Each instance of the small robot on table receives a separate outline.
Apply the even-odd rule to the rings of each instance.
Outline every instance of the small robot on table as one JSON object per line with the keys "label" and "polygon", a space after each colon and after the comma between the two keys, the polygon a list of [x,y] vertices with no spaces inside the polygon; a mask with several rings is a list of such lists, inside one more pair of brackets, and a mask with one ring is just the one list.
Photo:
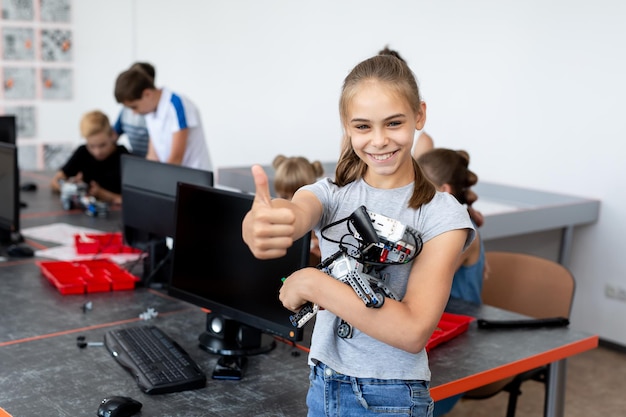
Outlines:
{"label": "small robot on table", "polygon": [[109,210],[108,204],[98,200],[94,197],[87,194],[88,188],[87,183],[79,182],[60,181],[61,188],[60,193],[60,199],[64,210],[81,209],[85,209],[86,214],[93,217],[107,217]]}

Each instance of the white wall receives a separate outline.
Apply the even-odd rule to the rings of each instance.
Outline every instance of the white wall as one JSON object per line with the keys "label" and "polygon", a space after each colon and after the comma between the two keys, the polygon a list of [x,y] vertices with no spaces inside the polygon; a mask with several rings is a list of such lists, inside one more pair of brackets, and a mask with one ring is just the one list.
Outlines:
{"label": "white wall", "polygon": [[313,3],[282,0],[177,0],[79,0],[74,1],[76,98],[72,103],[51,105],[40,110],[43,125],[51,138],[76,137],[80,113],[98,106],[114,117],[118,109],[112,94],[115,76],[135,60],[148,60],[157,67],[157,84],[166,85],[191,98],[201,110],[215,167],[269,163],[277,153],[298,154],[323,161],[337,159],[340,133],[337,105],[342,79],[355,64],[388,44],[402,54],[417,74],[428,109],[427,130],[440,146],[468,149],[472,156],[472,166],[483,180],[602,199],[599,223],[576,229],[571,265],[578,287],[572,319],[575,328],[597,333],[604,339],[626,345],[626,303],[605,298],[604,286],[608,281],[626,287],[626,274],[621,249],[626,232],[626,165],[623,160],[626,153],[626,78],[626,4],[620,0],[582,1],[443,0],[435,2],[419,0],[319,0]]}

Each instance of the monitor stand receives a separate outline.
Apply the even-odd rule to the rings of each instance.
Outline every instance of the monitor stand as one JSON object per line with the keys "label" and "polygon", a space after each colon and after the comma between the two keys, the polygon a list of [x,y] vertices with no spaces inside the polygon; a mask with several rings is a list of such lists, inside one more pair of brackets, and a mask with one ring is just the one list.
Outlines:
{"label": "monitor stand", "polygon": [[247,356],[260,354],[269,352],[275,348],[276,343],[273,337],[258,330],[235,320],[225,318],[221,315],[213,313],[208,313],[207,318],[206,331],[199,336],[200,348],[214,354],[229,356]]}
{"label": "monitor stand", "polygon": [[199,348],[214,354],[221,355],[215,367],[212,375],[214,379],[242,379],[247,363],[247,356],[261,354],[269,352],[277,346],[273,337],[258,330],[235,320],[227,319],[218,314],[208,312],[207,317],[206,331],[199,336]]}
{"label": "monitor stand", "polygon": [[0,244],[7,245],[17,244],[25,242],[24,241],[24,239],[21,233],[19,232],[12,231],[12,232],[0,230]]}
{"label": "monitor stand", "polygon": [[212,378],[220,380],[238,380],[242,379],[246,369],[248,360],[247,356],[220,356],[212,373]]}
{"label": "monitor stand", "polygon": [[156,288],[162,288],[169,284],[169,281],[171,273],[171,251],[167,246],[165,238],[151,241],[148,244],[146,250],[148,256],[144,259],[143,268],[142,285],[145,287]]}

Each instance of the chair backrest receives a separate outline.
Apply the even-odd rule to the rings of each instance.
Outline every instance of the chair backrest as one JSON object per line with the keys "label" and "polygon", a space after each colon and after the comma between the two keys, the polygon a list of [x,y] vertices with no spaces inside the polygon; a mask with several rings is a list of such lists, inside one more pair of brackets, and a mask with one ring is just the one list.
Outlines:
{"label": "chair backrest", "polygon": [[536,318],[558,317],[559,316],[569,318],[574,297],[575,285],[574,277],[567,268],[553,261],[536,256],[519,253],[492,251],[486,251],[486,257],[487,273],[483,284],[482,297],[485,304],[490,305]]}

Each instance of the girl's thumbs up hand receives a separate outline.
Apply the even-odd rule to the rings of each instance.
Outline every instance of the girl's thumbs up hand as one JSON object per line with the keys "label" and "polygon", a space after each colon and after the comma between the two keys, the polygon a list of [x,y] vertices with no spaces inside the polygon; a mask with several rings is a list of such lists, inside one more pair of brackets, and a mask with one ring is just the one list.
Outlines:
{"label": "girl's thumbs up hand", "polygon": [[263,259],[277,258],[285,255],[286,251],[293,243],[295,215],[289,207],[277,207],[271,198],[270,189],[267,175],[261,166],[255,164],[251,169],[255,184],[255,197],[251,208],[244,218],[242,225],[242,238],[256,258]]}

